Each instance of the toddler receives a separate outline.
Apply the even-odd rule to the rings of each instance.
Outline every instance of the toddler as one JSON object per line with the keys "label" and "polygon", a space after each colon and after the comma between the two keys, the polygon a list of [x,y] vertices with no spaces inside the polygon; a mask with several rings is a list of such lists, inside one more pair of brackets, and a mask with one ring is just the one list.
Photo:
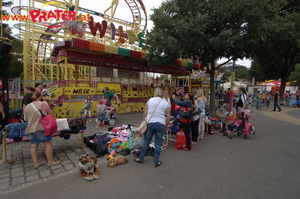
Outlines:
{"label": "toddler", "polygon": [[49,90],[48,88],[47,90],[47,84],[42,84],[42,89],[43,87],[41,95],[43,96],[41,97],[48,97],[46,96],[50,97],[51,95],[51,94]]}
{"label": "toddler", "polygon": [[228,135],[230,139],[231,139],[235,138],[232,136],[232,131],[239,126],[242,122],[242,121],[244,114],[242,113],[237,113],[236,116],[236,118],[234,122],[230,124],[227,125],[228,129],[226,132]]}
{"label": "toddler", "polygon": [[99,100],[99,102],[97,110],[97,118],[98,122],[97,123],[97,127],[105,126],[105,117],[106,109],[106,105],[103,104],[103,100]]}

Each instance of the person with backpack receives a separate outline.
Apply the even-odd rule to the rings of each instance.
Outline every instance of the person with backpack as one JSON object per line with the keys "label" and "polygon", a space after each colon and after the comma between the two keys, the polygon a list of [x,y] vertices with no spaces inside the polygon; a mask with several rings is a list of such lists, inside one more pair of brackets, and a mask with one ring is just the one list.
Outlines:
{"label": "person with backpack", "polygon": [[183,101],[177,100],[179,99],[173,98],[173,99],[178,106],[181,106],[178,112],[179,112],[180,118],[179,120],[182,128],[186,137],[186,146],[182,150],[186,151],[190,151],[191,149],[191,123],[193,118],[192,111],[193,113],[193,108],[194,94],[192,93],[186,93],[184,97],[185,100]]}

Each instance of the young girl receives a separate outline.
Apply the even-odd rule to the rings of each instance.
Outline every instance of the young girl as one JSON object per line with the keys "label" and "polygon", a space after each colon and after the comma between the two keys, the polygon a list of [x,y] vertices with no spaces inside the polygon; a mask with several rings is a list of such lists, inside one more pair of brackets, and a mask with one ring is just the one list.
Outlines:
{"label": "young girl", "polygon": [[236,116],[236,118],[234,122],[230,124],[227,125],[228,129],[226,132],[228,134],[229,138],[229,139],[233,139],[234,137],[232,135],[232,131],[239,126],[242,122],[243,117],[243,113],[237,113]]}
{"label": "young girl", "polygon": [[271,93],[268,93],[266,97],[266,110],[268,111],[271,98],[272,98]]}
{"label": "young girl", "polygon": [[84,111],[84,118],[88,112],[89,115],[89,121],[92,122],[91,117],[91,113],[92,103],[91,96],[87,96],[87,99],[85,100]]}
{"label": "young girl", "polygon": [[105,119],[106,105],[103,104],[103,100],[99,100],[99,104],[96,106],[98,106],[97,111],[97,121],[98,119],[97,126],[95,127],[99,127],[103,126],[104,128],[105,124]]}

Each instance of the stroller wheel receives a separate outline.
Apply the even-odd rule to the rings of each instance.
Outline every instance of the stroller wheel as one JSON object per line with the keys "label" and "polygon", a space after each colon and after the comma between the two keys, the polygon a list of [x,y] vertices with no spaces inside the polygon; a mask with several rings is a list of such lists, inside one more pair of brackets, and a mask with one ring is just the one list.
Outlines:
{"label": "stroller wheel", "polygon": [[116,122],[114,118],[113,120],[112,117],[109,121],[109,125],[112,125],[110,126],[115,125]]}
{"label": "stroller wheel", "polygon": [[239,130],[237,133],[238,136],[241,136],[242,134],[241,130],[240,132]]}
{"label": "stroller wheel", "polygon": [[245,134],[244,139],[249,139],[249,137],[250,136],[246,135]]}
{"label": "stroller wheel", "polygon": [[224,136],[228,136],[228,133],[223,133]]}

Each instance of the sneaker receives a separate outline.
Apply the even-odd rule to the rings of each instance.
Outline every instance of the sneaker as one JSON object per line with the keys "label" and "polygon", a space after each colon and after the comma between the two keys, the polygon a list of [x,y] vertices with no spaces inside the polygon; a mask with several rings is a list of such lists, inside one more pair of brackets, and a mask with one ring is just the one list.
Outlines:
{"label": "sneaker", "polygon": [[194,145],[198,143],[196,142],[192,142],[193,145],[194,143]]}
{"label": "sneaker", "polygon": [[97,125],[96,128],[100,128],[100,125]]}
{"label": "sneaker", "polygon": [[281,110],[277,111],[280,112],[281,112]]}

